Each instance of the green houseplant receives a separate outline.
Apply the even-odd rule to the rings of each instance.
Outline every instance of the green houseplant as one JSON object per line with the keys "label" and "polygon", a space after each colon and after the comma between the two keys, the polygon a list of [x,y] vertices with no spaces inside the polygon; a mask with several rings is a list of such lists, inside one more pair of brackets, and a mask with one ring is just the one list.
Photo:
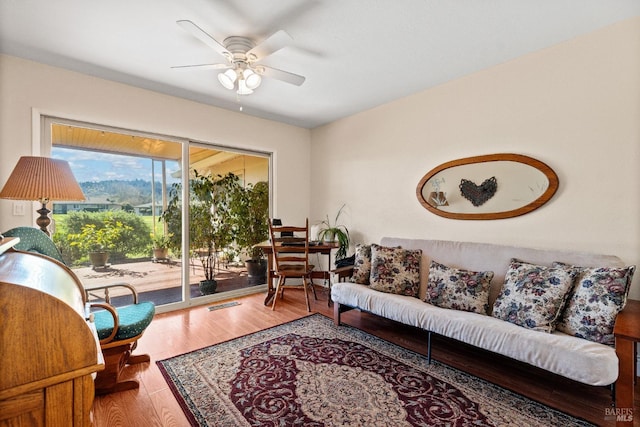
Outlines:
{"label": "green houseplant", "polygon": [[123,234],[130,232],[133,228],[113,218],[107,217],[101,227],[94,224],[85,224],[81,229],[80,233],[74,234],[70,234],[68,238],[71,246],[75,246],[81,251],[88,254],[92,267],[102,267],[106,266],[109,258],[109,252],[117,241],[121,238]]}
{"label": "green houseplant", "polygon": [[336,260],[340,260],[346,257],[349,246],[350,239],[347,227],[338,223],[340,217],[346,205],[343,205],[338,211],[333,222],[330,221],[328,215],[325,220],[321,222],[318,236],[319,240],[330,242],[338,242],[339,246],[336,256]]}
{"label": "green houseplant", "polygon": [[168,259],[168,254],[170,242],[170,235],[160,234],[155,234],[151,233],[153,255],[154,259]]}
{"label": "green houseplant", "polygon": [[[229,205],[230,194],[229,189],[233,182],[235,176],[230,174],[223,177],[219,175],[215,177],[209,174],[203,175],[194,169],[193,176],[189,181],[189,227],[190,253],[198,258],[203,268],[205,279],[200,282],[200,289],[203,294],[214,293],[217,286],[215,279],[215,270],[218,252],[231,244],[234,238],[234,230]],[[182,209],[181,194],[181,184],[176,183],[169,189],[169,198],[166,210],[161,214],[161,219],[165,221],[169,229],[177,231],[168,236],[171,249],[179,250],[182,240],[181,231],[181,213]]]}
{"label": "green houseplant", "polygon": [[231,212],[233,217],[235,232],[235,242],[239,250],[245,254],[248,258],[245,262],[250,280],[261,281],[266,277],[266,261],[263,250],[254,246],[268,239],[269,203],[269,187],[267,182],[261,181],[254,184],[249,183],[244,188],[238,182],[232,193],[231,202]]}

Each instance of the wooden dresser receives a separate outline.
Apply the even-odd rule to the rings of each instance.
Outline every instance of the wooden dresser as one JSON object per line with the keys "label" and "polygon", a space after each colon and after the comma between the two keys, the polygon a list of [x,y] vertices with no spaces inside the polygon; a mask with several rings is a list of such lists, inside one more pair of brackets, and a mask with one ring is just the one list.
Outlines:
{"label": "wooden dresser", "polygon": [[92,408],[94,396],[93,374],[103,368],[102,355],[93,324],[85,319],[84,290],[76,277],[66,266],[49,258],[32,253],[19,252],[11,249],[17,238],[0,240],[0,427],[11,426],[92,426]]}

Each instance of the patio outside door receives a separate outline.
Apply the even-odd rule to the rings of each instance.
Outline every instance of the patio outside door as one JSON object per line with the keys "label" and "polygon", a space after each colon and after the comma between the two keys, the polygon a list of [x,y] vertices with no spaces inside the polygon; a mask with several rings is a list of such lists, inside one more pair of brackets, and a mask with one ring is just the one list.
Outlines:
{"label": "patio outside door", "polygon": [[[151,300],[163,311],[259,291],[265,288],[264,284],[249,283],[242,256],[235,250],[232,243],[216,247],[211,259],[216,288],[212,294],[199,285],[206,277],[203,253],[190,245],[193,229],[182,240],[183,221],[167,222],[163,214],[171,203],[178,201],[182,210],[182,198],[189,195],[189,182],[196,174],[222,177],[232,172],[243,185],[269,180],[270,157],[264,154],[219,149],[210,145],[178,140],[50,118],[45,118],[43,135],[51,144],[51,157],[68,160],[86,198],[85,202],[54,203],[53,216],[55,224],[54,241],[62,250],[67,262],[85,284],[120,282],[129,282],[137,289],[141,300]],[[102,224],[110,221],[120,233],[112,244],[110,260],[104,266],[92,266],[86,253],[79,251],[78,237],[86,224]],[[165,252],[153,250],[173,239],[173,245],[164,245]],[[112,299],[120,297],[112,293]]]}

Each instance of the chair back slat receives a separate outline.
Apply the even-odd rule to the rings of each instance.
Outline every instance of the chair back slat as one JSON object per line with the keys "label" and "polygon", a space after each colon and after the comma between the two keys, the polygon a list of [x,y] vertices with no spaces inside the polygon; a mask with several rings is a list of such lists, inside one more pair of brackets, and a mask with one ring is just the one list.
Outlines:
{"label": "chair back slat", "polygon": [[269,229],[276,274],[280,275],[290,273],[306,274],[310,272],[309,259],[309,234],[308,219],[306,219],[305,226],[295,226],[273,225],[273,221],[269,221]]}

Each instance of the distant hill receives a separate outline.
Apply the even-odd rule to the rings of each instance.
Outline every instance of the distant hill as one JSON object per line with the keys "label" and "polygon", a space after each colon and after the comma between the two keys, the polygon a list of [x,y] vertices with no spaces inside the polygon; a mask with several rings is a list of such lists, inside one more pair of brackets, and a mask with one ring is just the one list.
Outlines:
{"label": "distant hill", "polygon": [[[150,203],[152,199],[152,185],[150,181],[138,179],[134,180],[112,180],[83,182],[79,183],[85,196],[90,197],[98,197],[105,198],[110,201],[123,204],[130,204],[133,206]],[[156,197],[160,198],[162,194],[162,186],[160,182],[155,182]]]}

